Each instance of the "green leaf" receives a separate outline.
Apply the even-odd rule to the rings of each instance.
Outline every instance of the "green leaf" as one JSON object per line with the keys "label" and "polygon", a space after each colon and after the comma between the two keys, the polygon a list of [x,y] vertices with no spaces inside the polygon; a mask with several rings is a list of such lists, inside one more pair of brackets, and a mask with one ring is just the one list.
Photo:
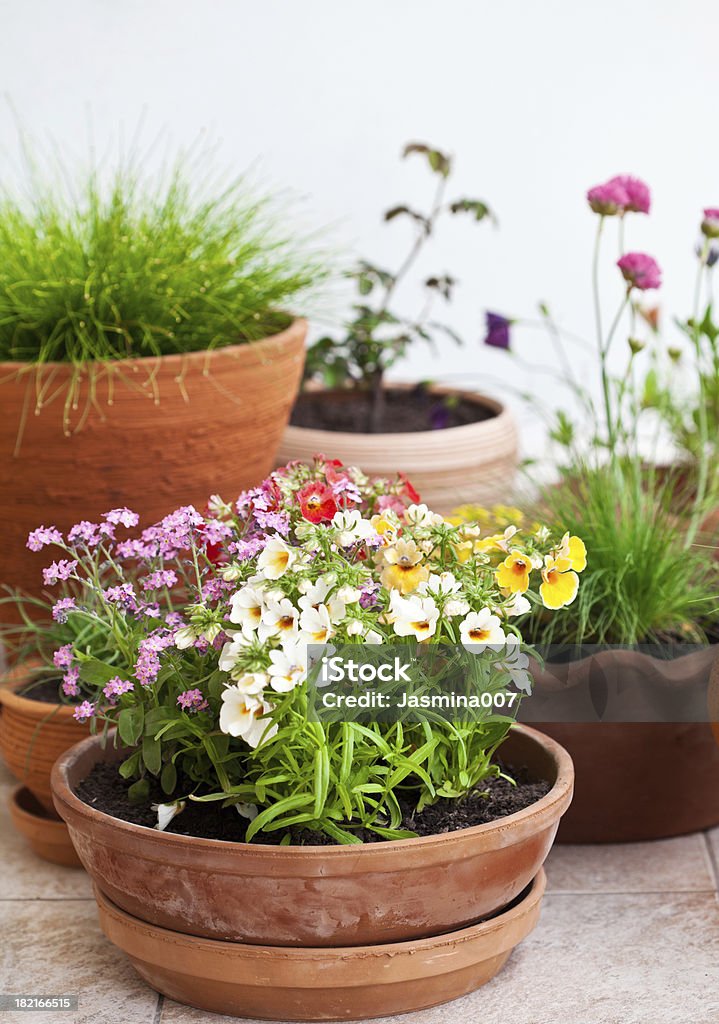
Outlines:
{"label": "green leaf", "polygon": [[118,731],[121,741],[128,746],[136,746],[139,742],[143,732],[144,724],[144,709],[142,705],[137,705],[123,709],[118,716]]}
{"label": "green leaf", "polygon": [[142,740],[142,755],[143,761],[147,769],[154,775],[158,775],[162,767],[161,746],[161,742],[152,736],[146,734]]}
{"label": "green leaf", "polygon": [[145,802],[149,799],[150,791],[150,787],[149,780],[145,779],[140,779],[128,788],[127,792],[128,798],[131,803],[141,803]]}
{"label": "green leaf", "polygon": [[177,772],[173,762],[168,762],[163,767],[160,780],[162,789],[165,794],[169,795],[173,793],[176,787],[177,781]]}
{"label": "green leaf", "polygon": [[495,219],[488,205],[482,201],[464,198],[451,202],[449,209],[452,214],[465,213],[472,214],[475,220],[480,221],[486,218]]}
{"label": "green leaf", "polygon": [[123,761],[118,770],[121,777],[127,779],[132,777],[138,773],[140,767],[141,757],[141,751],[136,751],[124,761]]}
{"label": "green leaf", "polygon": [[247,828],[246,841],[250,841],[257,832],[261,830],[268,824],[289,811],[308,806],[312,806],[314,801],[313,794],[300,794],[281,800],[260,812]]}
{"label": "green leaf", "polygon": [[402,155],[404,158],[412,154],[419,154],[425,156],[432,171],[441,175],[445,178],[449,176],[451,169],[451,160],[449,156],[434,148],[422,143],[409,143],[404,148]]}
{"label": "green leaf", "polygon": [[80,678],[85,682],[92,686],[103,686],[111,679],[119,674],[117,666],[110,666],[94,657],[87,657],[78,651],[78,659],[80,662]]}

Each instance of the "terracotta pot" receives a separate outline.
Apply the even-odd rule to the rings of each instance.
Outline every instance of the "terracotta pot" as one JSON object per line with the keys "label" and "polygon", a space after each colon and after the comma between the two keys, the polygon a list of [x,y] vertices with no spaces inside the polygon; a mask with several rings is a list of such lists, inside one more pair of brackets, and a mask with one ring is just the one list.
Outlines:
{"label": "terracotta pot", "polygon": [[[88,366],[77,392],[79,407],[72,415],[73,434],[66,436],[64,419],[65,397],[72,391],[73,366],[60,363],[29,370],[26,364],[0,363],[0,527],[3,540],[2,583],[37,593],[42,567],[52,559],[26,549],[27,532],[42,522],[64,530],[80,519],[92,520],[113,507],[128,506],[139,513],[147,526],[179,505],[193,503],[202,508],[213,492],[232,500],[242,490],[259,482],[270,470],[300,382],[304,359],[305,320],[296,320],[286,331],[261,341],[214,350]],[[46,400],[39,415],[33,415],[39,393]]]}
{"label": "terracotta pot", "polygon": [[[518,461],[518,436],[514,418],[508,409],[495,400],[473,392],[457,391],[449,387],[432,386],[429,391],[438,395],[455,395],[491,411],[491,417],[469,425],[408,433],[384,433],[372,434],[319,430],[289,425],[285,431],[277,455],[277,465],[293,459],[308,461],[319,452],[339,459],[347,465],[356,465],[372,476],[394,477],[399,467],[405,472],[425,503],[438,513],[447,514],[460,504],[471,503],[490,505],[507,500]],[[327,392],[327,401],[344,401],[346,392]]]}
{"label": "terracotta pot", "polygon": [[562,748],[535,731],[523,727],[513,730],[502,749],[502,757],[553,783],[550,793],[527,809],[488,824],[440,835],[360,846],[282,847],[191,838],[122,822],[82,802],[73,791],[98,762],[118,759],[117,750],[102,750],[98,737],[82,742],[58,761],[52,775],[56,808],[67,823],[81,861],[99,888],[111,901],[134,917],[174,931],[253,944],[277,946],[354,946],[422,937],[460,928],[511,903],[538,872],[550,849],[561,816],[572,798],[572,763]]}
{"label": "terracotta pot", "polygon": [[[719,826],[719,745],[709,722],[619,721],[578,721],[542,722],[539,727],[569,750],[574,762],[576,775],[574,799],[559,829],[557,842],[578,843],[631,842],[665,838]],[[586,709],[588,689],[577,686],[577,681],[593,671],[613,657],[617,681],[625,686],[635,678],[636,686],[626,686],[625,708],[639,709],[649,699],[636,682],[640,677],[650,685],[668,687],[680,701],[683,682],[688,687],[700,679],[707,681],[712,667],[719,688],[716,648],[708,648],[667,663],[635,651],[608,651],[574,664],[549,666],[543,676],[544,685],[553,674],[555,682],[571,685],[573,672],[577,700],[574,709],[579,720]],[[542,682],[527,705],[539,701],[532,718],[541,717]]]}
{"label": "terracotta pot", "polygon": [[292,949],[249,945],[199,938],[162,929],[126,914],[96,890],[101,928],[109,939],[127,953],[139,974],[155,989],[174,1000],[217,1013],[283,1021],[359,1020],[408,1012],[440,1004],[472,992],[495,976],[505,963],[512,949],[532,931],[538,920],[545,883],[543,870],[522,897],[509,909],[491,919],[440,936],[405,942],[343,948]]}
{"label": "terracotta pot", "polygon": [[45,809],[55,815],[50,783],[51,770],[56,759],[88,734],[88,726],[78,723],[73,717],[73,707],[38,701],[20,695],[17,691],[27,685],[28,677],[20,670],[15,670],[4,682],[0,690],[0,752],[7,766],[17,780],[27,788]]}
{"label": "terracotta pot", "polygon": [[16,829],[28,842],[36,855],[47,861],[64,866],[78,868],[82,866],[72,843],[65,823],[53,813],[47,811],[26,787],[18,786],[12,792],[9,803],[10,817]]}

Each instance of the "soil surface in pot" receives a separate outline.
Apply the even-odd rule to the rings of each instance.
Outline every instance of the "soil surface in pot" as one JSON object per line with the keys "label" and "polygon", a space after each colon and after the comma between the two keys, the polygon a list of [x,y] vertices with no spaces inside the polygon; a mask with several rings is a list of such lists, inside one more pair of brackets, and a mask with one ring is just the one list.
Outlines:
{"label": "soil surface in pot", "polygon": [[70,698],[61,699],[59,695],[60,689],[60,679],[46,679],[29,683],[18,691],[18,695],[31,700],[49,704],[56,704],[60,703],[72,705],[78,703]]}
{"label": "soil surface in pot", "polygon": [[[502,778],[489,779],[463,801],[442,800],[418,813],[410,803],[399,799],[404,811],[401,828],[413,830],[419,836],[440,834],[487,823],[526,808],[546,795],[552,787],[548,781],[533,781],[523,767],[501,766],[502,770],[516,781],[516,785]],[[116,765],[102,763],[95,766],[90,774],[76,789],[77,796],[87,804],[109,815],[134,824],[152,827],[157,823],[157,816],[150,804],[171,802],[172,798],[163,794],[156,783],[148,801],[133,804],[128,797],[129,782],[120,776]],[[166,831],[182,835],[244,843],[248,821],[237,813],[220,807],[218,803],[205,804],[188,801],[184,810],[172,820]],[[335,845],[334,840],[322,834],[302,828],[289,829],[292,845]],[[285,833],[280,830],[272,833],[259,833],[253,840],[254,844],[279,845]],[[361,830],[356,833],[364,842],[385,842],[383,838],[368,830]]]}
{"label": "soil surface in pot", "polygon": [[376,428],[372,430],[370,394],[364,392],[330,393],[306,393],[300,394],[289,421],[293,426],[338,432],[359,433],[408,433],[468,425],[493,418],[497,413],[479,400],[475,402],[459,396],[434,394],[421,387],[410,390],[385,390],[384,406]]}

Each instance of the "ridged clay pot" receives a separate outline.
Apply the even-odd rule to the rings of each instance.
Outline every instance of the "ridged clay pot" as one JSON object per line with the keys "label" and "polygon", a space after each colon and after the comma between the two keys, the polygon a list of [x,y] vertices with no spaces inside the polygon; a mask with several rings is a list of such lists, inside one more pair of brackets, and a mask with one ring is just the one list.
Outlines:
{"label": "ridged clay pot", "polygon": [[87,735],[88,727],[74,720],[72,706],[33,700],[16,692],[27,685],[28,678],[20,668],[13,671],[0,686],[0,752],[7,766],[16,779],[27,788],[47,811],[55,814],[50,782],[51,770],[58,757]]}
{"label": "ridged clay pot", "polygon": [[444,1003],[473,991],[498,974],[512,950],[536,927],[545,886],[543,870],[515,905],[491,919],[439,936],[405,942],[343,948],[292,949],[241,944],[195,937],[162,929],[124,913],[96,889],[101,927],[110,941],[126,952],[137,971],[151,986],[171,999],[217,1013],[282,1021],[359,1020],[408,1012]]}
{"label": "ridged clay pot", "polygon": [[[557,841],[568,843],[604,843],[645,841],[690,833],[719,825],[719,726],[715,735],[709,722],[618,721],[547,721],[537,725],[569,751],[575,766],[576,778],[574,799],[560,826]],[[659,661],[639,651],[608,651],[572,663],[549,666],[537,677],[531,701],[533,720],[541,719],[542,691],[557,693],[556,687],[573,685],[577,695],[577,719],[584,717],[587,690],[577,685],[591,672],[610,672],[626,689],[627,706],[636,710],[649,695],[641,693],[642,686],[665,686],[673,690],[679,702],[683,685],[690,686],[702,679],[708,680],[714,664],[715,691],[719,691],[719,678],[716,660],[718,647],[704,649],[671,661]],[[719,719],[719,699],[715,710]]]}
{"label": "ridged clay pot", "polygon": [[[277,453],[277,465],[296,459],[308,462],[317,452],[330,455],[348,465],[355,465],[371,476],[395,477],[398,466],[405,472],[425,503],[436,512],[447,515],[460,504],[473,503],[488,506],[506,500],[514,479],[518,458],[518,435],[514,418],[507,408],[493,399],[479,394],[433,385],[429,391],[437,396],[454,395],[491,411],[491,417],[472,424],[442,429],[402,433],[354,433],[313,429],[291,425],[286,428]],[[327,391],[327,400],[341,402],[347,395],[341,391]]]}
{"label": "ridged clay pot", "polygon": [[[71,392],[74,368],[65,363],[47,364],[38,370],[21,363],[0,363],[0,533],[3,537],[0,582],[38,593],[42,567],[51,560],[47,552],[35,555],[26,548],[27,532],[44,522],[65,531],[79,519],[93,520],[113,507],[130,506],[147,526],[180,505],[192,503],[202,508],[213,492],[233,501],[240,491],[259,482],[273,469],[276,451],[298,389],[304,362],[305,320],[296,320],[283,332],[256,342],[207,351],[87,365],[77,393],[79,407],[71,416],[73,432],[67,437],[64,416],[66,395]],[[45,399],[39,415],[33,415],[39,395]],[[0,606],[0,616],[10,617],[9,606]]]}
{"label": "ridged clay pot", "polygon": [[549,793],[530,807],[491,823],[440,835],[357,846],[289,847],[234,843],[170,834],[118,820],[82,802],[73,791],[98,762],[117,759],[117,750],[102,750],[98,737],[80,743],[57,762],[52,776],[56,809],[67,824],[80,859],[101,892],[129,915],[172,931],[244,943],[275,946],[346,947],[419,938],[461,928],[509,904],[535,877],[550,850],[560,818],[571,800],[573,772],[570,759],[560,746],[532,729],[516,727],[501,749],[505,762],[525,766],[533,776],[553,784]]}
{"label": "ridged clay pot", "polygon": [[35,854],[43,859],[62,866],[80,868],[81,864],[68,833],[65,823],[53,813],[47,811],[26,787],[18,786],[12,792],[9,803],[10,817],[15,828],[27,841]]}

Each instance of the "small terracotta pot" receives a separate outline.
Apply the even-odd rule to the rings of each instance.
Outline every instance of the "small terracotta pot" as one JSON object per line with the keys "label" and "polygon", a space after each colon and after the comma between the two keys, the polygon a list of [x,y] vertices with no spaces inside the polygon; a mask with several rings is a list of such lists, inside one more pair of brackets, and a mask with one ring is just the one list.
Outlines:
{"label": "small terracotta pot", "polygon": [[13,791],[10,798],[9,805],[11,819],[17,831],[26,839],[36,855],[47,861],[64,866],[78,868],[82,866],[70,838],[67,827],[63,821],[46,810],[26,787],[18,786]]}
{"label": "small terracotta pot", "polygon": [[[395,477],[398,466],[405,472],[425,503],[436,512],[447,514],[460,504],[469,503],[491,505],[507,498],[518,462],[518,433],[513,416],[505,406],[490,398],[473,392],[459,391],[448,387],[432,386],[430,392],[437,395],[454,395],[492,412],[491,417],[469,425],[417,432],[365,434],[312,429],[290,425],[285,430],[277,455],[277,465],[295,459],[309,462],[316,453],[330,454],[348,465],[355,465],[371,476]],[[329,391],[326,400],[340,402],[347,398],[343,391]],[[392,384],[393,389],[401,387],[408,390],[413,386]]]}
{"label": "small terracotta pot", "polygon": [[51,770],[56,759],[87,734],[88,727],[77,722],[73,717],[74,707],[32,700],[18,693],[29,681],[22,669],[17,669],[8,676],[0,690],[0,753],[15,778],[26,787],[46,810],[55,815],[50,783]]}
{"label": "small terracotta pot", "polygon": [[[72,392],[73,366],[63,363],[47,364],[39,369],[20,363],[0,363],[0,533],[3,539],[2,583],[38,593],[42,567],[52,559],[48,552],[34,554],[26,548],[27,532],[44,522],[65,531],[79,519],[95,520],[103,512],[118,506],[130,506],[147,526],[175,508],[192,502],[202,508],[213,492],[232,501],[240,491],[259,482],[272,469],[277,448],[299,386],[303,366],[306,321],[297,320],[285,331],[260,341],[215,350],[88,365],[77,391],[78,410],[71,412],[71,435],[66,436],[65,397]],[[34,414],[39,395],[45,401],[39,415]],[[0,616],[9,619],[10,606],[0,606]]]}
{"label": "small terracotta pot", "polygon": [[100,890],[125,912],[151,924],[194,935],[253,944],[277,946],[353,946],[435,935],[465,926],[511,903],[536,875],[550,850],[560,817],[571,800],[573,774],[571,761],[562,748],[534,730],[517,726],[501,749],[504,760],[526,767],[532,776],[553,783],[549,793],[530,807],[491,823],[440,835],[363,845],[282,847],[201,839],[166,833],[118,820],[82,802],[73,791],[99,761],[118,760],[119,751],[102,748],[98,737],[81,742],[58,761],[53,772],[53,790],[57,811],[65,819],[80,859]]}
{"label": "small terracotta pot", "polygon": [[101,928],[109,940],[126,952],[141,977],[156,990],[177,1001],[217,1013],[283,1021],[357,1020],[394,1015],[441,1004],[472,992],[495,976],[505,963],[512,949],[532,931],[538,921],[545,882],[543,870],[519,900],[500,915],[463,929],[420,940],[346,948],[293,949],[246,945],[194,937],[162,929],[126,914],[96,890]]}
{"label": "small terracotta pot", "polygon": [[[600,843],[645,841],[690,833],[719,825],[719,745],[709,722],[613,721],[581,721],[543,722],[539,726],[568,750],[574,762],[576,775],[574,799],[558,830],[558,843]],[[577,663],[547,666],[543,681],[553,678],[558,686],[582,677],[611,658],[620,684],[643,679],[649,684],[664,686],[674,690],[680,700],[683,679],[688,686],[700,678],[707,680],[713,663],[718,688],[717,648],[708,648],[671,661],[662,662],[638,651],[607,651]],[[638,691],[639,681],[633,689],[627,686],[626,703],[636,708],[649,696]],[[577,685],[577,718],[581,718],[587,696]],[[542,699],[542,678],[529,704]]]}

